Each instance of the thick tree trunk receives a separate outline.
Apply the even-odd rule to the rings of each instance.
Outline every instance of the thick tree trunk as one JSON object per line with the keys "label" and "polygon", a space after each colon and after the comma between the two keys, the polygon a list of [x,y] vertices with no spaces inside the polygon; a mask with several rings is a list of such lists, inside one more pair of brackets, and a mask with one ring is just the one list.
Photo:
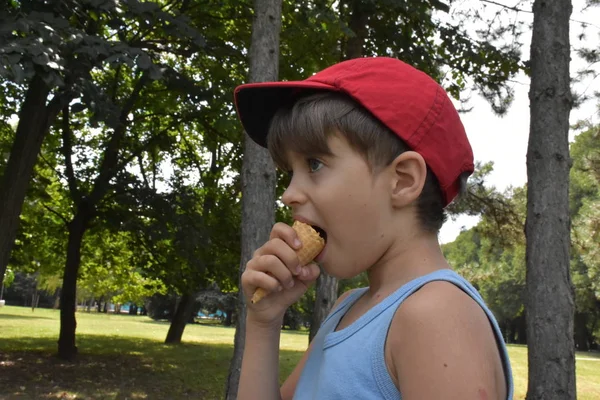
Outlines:
{"label": "thick tree trunk", "polygon": [[19,116],[19,121],[14,142],[11,149],[9,159],[4,174],[0,179],[0,280],[3,280],[19,225],[19,219],[22,207],[31,178],[35,164],[45,136],[48,130],[49,116],[46,103],[50,90],[41,77],[35,74],[29,85]]}
{"label": "thick tree trunk", "polygon": [[[275,197],[276,179],[275,168],[267,150],[257,145],[245,134],[244,139],[244,155],[242,169],[242,211],[240,276],[255,250],[267,241],[275,218]],[[279,39],[281,29],[282,7],[282,0],[254,0],[254,17],[249,58],[249,82],[273,81],[278,79]],[[230,366],[225,396],[226,400],[236,400],[237,396],[242,357],[245,343],[246,321],[246,306],[244,297],[240,288],[233,356]]]}
{"label": "thick tree trunk", "polygon": [[569,32],[569,20],[572,9],[571,0],[536,0],[533,7],[534,17],[531,47],[530,132],[527,156],[528,190],[527,217],[526,225],[527,255],[527,307],[528,363],[529,376],[527,400],[575,399],[574,316],[573,291],[569,273],[570,229],[569,198],[569,174],[570,164],[568,136],[569,128],[569,115],[572,104],[569,74],[570,51]]}
{"label": "thick tree trunk", "polygon": [[78,271],[80,266],[81,258],[81,247],[87,224],[90,218],[86,211],[79,211],[69,225],[69,234],[67,248],[67,258],[63,277],[60,319],[61,323],[58,344],[58,357],[65,360],[73,360],[77,354],[77,347],[75,342],[76,320],[75,314],[76,304],[76,288]]}
{"label": "thick tree trunk", "polygon": [[309,336],[309,341],[310,343],[317,333],[322,322],[329,313],[338,297],[338,279],[327,274],[322,271],[322,272],[317,281],[315,304],[311,321]]}
{"label": "thick tree trunk", "polygon": [[189,319],[193,310],[195,296],[192,294],[183,294],[181,297],[175,312],[166,338],[164,343],[171,344],[177,344],[181,343],[182,336],[186,325]]}

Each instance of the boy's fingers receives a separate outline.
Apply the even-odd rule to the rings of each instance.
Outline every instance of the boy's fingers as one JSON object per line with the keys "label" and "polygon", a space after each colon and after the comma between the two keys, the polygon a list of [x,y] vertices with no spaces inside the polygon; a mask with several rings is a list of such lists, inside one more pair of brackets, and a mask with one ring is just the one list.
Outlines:
{"label": "boy's fingers", "polygon": [[281,222],[277,222],[273,227],[270,235],[270,239],[279,238],[286,242],[292,249],[297,250],[303,246],[299,239],[295,230],[290,226]]}
{"label": "boy's fingers", "polygon": [[294,283],[294,280],[290,270],[288,268],[277,255],[270,254],[256,256],[248,262],[247,269],[266,273],[276,278],[284,287],[293,287]]}
{"label": "boy's fingers", "polygon": [[314,281],[319,277],[320,273],[320,267],[315,263],[313,262],[301,268],[301,273],[296,277],[304,283],[308,285]]}
{"label": "boy's fingers", "polygon": [[298,256],[295,250],[290,247],[285,241],[280,238],[274,238],[265,244],[256,254],[257,256],[268,255],[274,255],[278,257],[285,266],[289,269],[292,274],[296,275],[300,273],[300,268]]}
{"label": "boy's fingers", "polygon": [[252,270],[247,270],[242,276],[242,285],[244,289],[244,293],[247,298],[251,298],[256,290],[261,287],[269,292],[274,292],[281,291],[282,287],[279,281],[275,277],[271,276],[266,273],[260,271]]}

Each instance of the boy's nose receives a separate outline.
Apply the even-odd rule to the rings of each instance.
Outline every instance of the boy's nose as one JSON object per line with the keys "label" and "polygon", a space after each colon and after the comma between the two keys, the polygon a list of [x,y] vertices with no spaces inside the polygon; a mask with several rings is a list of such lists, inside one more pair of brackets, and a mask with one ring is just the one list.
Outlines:
{"label": "boy's nose", "polygon": [[292,207],[293,205],[302,204],[306,202],[306,196],[297,183],[293,177],[290,183],[284,192],[281,199],[284,204],[289,207]]}

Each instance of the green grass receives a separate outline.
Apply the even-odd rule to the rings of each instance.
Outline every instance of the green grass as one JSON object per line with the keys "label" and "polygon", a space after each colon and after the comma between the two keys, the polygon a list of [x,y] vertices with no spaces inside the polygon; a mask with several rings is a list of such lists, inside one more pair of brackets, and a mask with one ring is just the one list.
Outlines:
{"label": "green grass", "polygon": [[[187,325],[181,345],[174,346],[162,344],[169,327],[168,323],[156,322],[147,317],[77,312],[77,343],[80,353],[75,363],[63,362],[54,357],[59,329],[59,312],[55,310],[37,309],[33,312],[29,308],[15,307],[2,307],[0,313],[0,399],[189,399],[222,399],[233,347],[234,329],[208,324]],[[577,354],[577,387],[579,400],[600,399],[600,356],[592,353]],[[281,381],[291,372],[307,346],[306,332],[286,332],[281,335]],[[527,349],[523,346],[510,346],[509,351],[513,367],[516,389],[516,399],[524,399],[527,386]]]}

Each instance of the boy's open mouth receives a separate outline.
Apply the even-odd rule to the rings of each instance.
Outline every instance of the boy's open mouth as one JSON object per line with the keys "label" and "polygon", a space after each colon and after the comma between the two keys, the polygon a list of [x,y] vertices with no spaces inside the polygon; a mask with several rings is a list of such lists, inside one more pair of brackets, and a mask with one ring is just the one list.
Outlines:
{"label": "boy's open mouth", "polygon": [[325,243],[327,240],[327,233],[321,228],[317,226],[313,225],[311,225],[314,230],[318,233],[320,237],[324,239]]}

